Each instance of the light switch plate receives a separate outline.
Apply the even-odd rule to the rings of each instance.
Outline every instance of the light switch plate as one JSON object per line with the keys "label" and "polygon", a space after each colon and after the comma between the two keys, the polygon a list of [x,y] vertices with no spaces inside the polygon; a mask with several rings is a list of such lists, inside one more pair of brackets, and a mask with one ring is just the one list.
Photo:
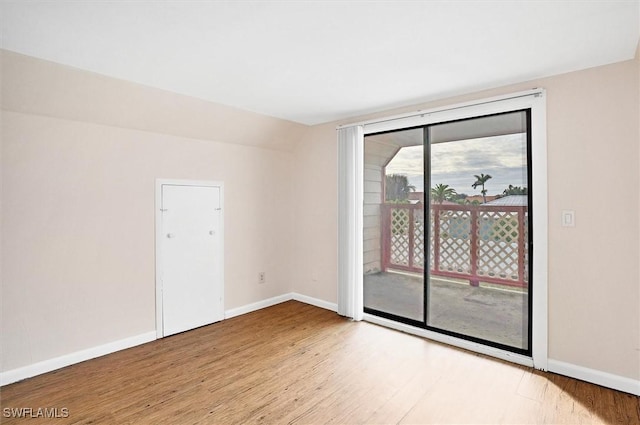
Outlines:
{"label": "light switch plate", "polygon": [[575,227],[575,211],[573,210],[563,210],[562,213],[562,226],[565,227]]}

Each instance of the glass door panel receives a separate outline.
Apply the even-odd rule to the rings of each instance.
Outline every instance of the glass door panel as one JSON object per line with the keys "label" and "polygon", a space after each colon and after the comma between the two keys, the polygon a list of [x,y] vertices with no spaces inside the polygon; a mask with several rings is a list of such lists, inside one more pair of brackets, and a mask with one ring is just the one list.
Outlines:
{"label": "glass door panel", "polygon": [[428,126],[427,141],[430,193],[429,214],[431,225],[429,244],[431,267],[427,281],[427,327],[464,338],[481,341],[520,352],[529,352],[530,331],[529,320],[530,303],[528,255],[529,251],[529,208],[528,111],[513,112]]}
{"label": "glass door panel", "polygon": [[366,312],[408,323],[424,326],[425,315],[424,254],[424,153],[424,128],[416,128],[365,136],[364,144],[364,242],[364,306]]}

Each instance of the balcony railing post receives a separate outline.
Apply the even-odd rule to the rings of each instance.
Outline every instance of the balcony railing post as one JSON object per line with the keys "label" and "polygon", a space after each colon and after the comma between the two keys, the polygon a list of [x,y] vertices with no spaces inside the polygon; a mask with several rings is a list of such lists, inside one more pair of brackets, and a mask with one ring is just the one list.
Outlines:
{"label": "balcony railing post", "polygon": [[414,244],[415,238],[414,231],[414,213],[415,209],[410,207],[407,209],[408,213],[408,218],[409,222],[408,231],[409,232],[408,237],[409,250],[408,267],[413,269],[414,259]]}
{"label": "balcony railing post", "polygon": [[[434,257],[433,262],[434,266],[433,271],[438,271],[440,266],[440,209],[436,205],[432,205],[431,209],[433,212],[433,247]],[[428,264],[425,264],[425,268],[429,266]],[[427,225],[425,222],[425,226]],[[427,248],[428,250],[428,243]]]}
{"label": "balcony railing post", "polygon": [[517,211],[518,223],[518,250],[517,254],[518,258],[518,283],[525,287],[525,254],[526,250],[525,229],[525,207],[522,208]]}
{"label": "balcony railing post", "polygon": [[386,204],[382,204],[380,217],[381,223],[381,240],[382,244],[381,255],[382,256],[381,263],[381,271],[385,273],[390,264],[391,248],[391,217],[390,208]]}
{"label": "balcony railing post", "polygon": [[479,276],[477,275],[478,267],[479,234],[478,229],[478,216],[479,218],[478,207],[472,206],[470,210],[470,255],[471,277],[469,281],[471,286],[478,287],[479,285]]}

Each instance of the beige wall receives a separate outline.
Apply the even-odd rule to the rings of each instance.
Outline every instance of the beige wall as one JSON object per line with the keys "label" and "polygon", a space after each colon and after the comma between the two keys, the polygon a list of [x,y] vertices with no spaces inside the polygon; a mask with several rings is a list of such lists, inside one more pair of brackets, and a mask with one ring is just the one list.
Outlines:
{"label": "beige wall", "polygon": [[290,151],[299,139],[306,126],[210,102],[92,73],[0,49],[0,60],[2,64],[2,107],[11,111],[58,117],[74,120],[186,137]]}
{"label": "beige wall", "polygon": [[[299,200],[296,206],[296,217],[302,215],[303,211],[322,210],[328,214],[317,214],[297,227],[297,244],[312,243],[313,252],[296,250],[294,291],[336,302],[335,270],[336,266],[336,189],[337,159],[335,126],[339,124],[443,105],[538,87],[547,89],[549,231],[549,357],[553,359],[634,379],[640,379],[640,276],[638,264],[639,254],[639,144],[639,64],[634,60],[468,95],[313,127],[296,150],[294,164],[297,184],[315,196]],[[562,209],[576,210],[576,228],[560,227]],[[310,270],[320,270],[320,276],[315,280],[310,278]]]}
{"label": "beige wall", "polygon": [[[2,56],[1,237],[2,316],[0,322],[2,371],[154,330],[154,257],[153,190],[155,178],[224,180],[226,187],[226,309],[293,291],[331,302],[336,302],[337,236],[337,177],[336,122],[310,128],[5,52]],[[537,87],[548,89],[549,238],[549,355],[554,359],[640,380],[640,253],[639,190],[640,141],[639,94],[640,65],[637,59],[630,61],[483,92],[375,114],[381,116]],[[575,209],[577,227],[560,228],[560,211]],[[268,283],[259,287],[256,281],[258,271],[266,270]]]}
{"label": "beige wall", "polygon": [[[155,330],[154,194],[156,178],[220,180],[225,182],[225,309],[231,309],[292,291],[289,259],[293,256],[293,217],[292,148],[304,126],[204,102],[5,52],[2,58],[2,243],[2,315],[0,319],[2,371],[8,370]],[[267,284],[257,284],[259,270],[267,273]]]}

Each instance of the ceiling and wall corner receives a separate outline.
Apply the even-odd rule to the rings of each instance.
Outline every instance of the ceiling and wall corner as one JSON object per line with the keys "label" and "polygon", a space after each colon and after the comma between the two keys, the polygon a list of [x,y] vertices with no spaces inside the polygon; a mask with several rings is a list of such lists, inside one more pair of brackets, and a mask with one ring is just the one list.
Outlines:
{"label": "ceiling and wall corner", "polygon": [[5,50],[0,50],[0,64],[3,81],[0,101],[3,109],[23,113],[55,117],[112,126],[200,139],[287,151],[291,150],[306,127],[302,124],[271,117],[192,97],[109,77]]}
{"label": "ceiling and wall corner", "polygon": [[511,1],[445,2],[420,1],[410,2],[291,2],[257,1],[230,2],[104,1],[99,2],[3,0],[0,4],[0,25],[2,48],[104,75],[296,122],[314,124],[430,101],[596,66],[633,59],[639,34],[639,5],[637,1],[579,1],[529,2]]}

